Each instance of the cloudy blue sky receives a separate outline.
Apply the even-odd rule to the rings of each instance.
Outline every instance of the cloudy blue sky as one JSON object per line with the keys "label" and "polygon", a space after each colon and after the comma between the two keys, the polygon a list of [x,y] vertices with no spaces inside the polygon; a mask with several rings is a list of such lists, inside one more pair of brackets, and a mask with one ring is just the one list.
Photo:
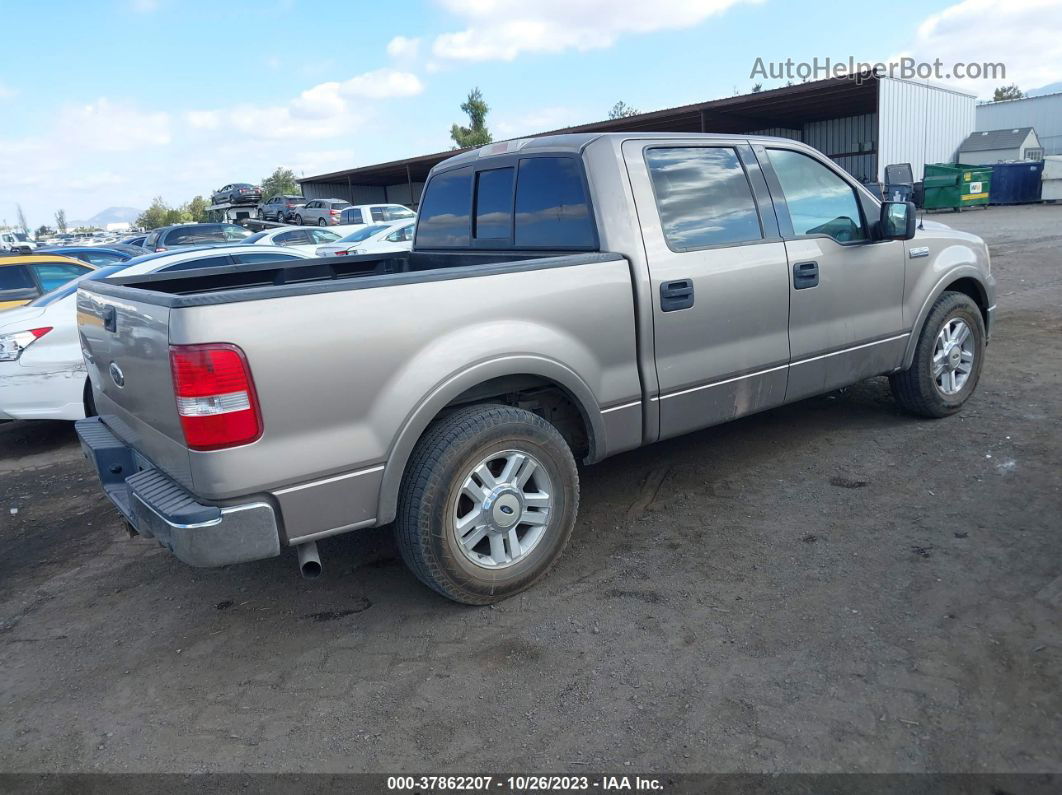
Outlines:
{"label": "cloudy blue sky", "polygon": [[[430,0],[396,3],[362,2],[143,0],[58,0],[45,5],[27,0],[3,0],[4,39],[0,63],[0,221],[13,222],[20,202],[32,226],[50,221],[59,206],[73,219],[85,218],[110,205],[145,207],[155,194],[175,205],[231,181],[258,181],[280,164],[304,175],[447,149],[449,124],[462,120],[458,106],[471,87],[479,85],[492,108],[487,122],[498,139],[603,118],[618,99],[645,111],[748,91],[754,59],[803,61],[815,58],[882,60],[904,54],[947,62],[1003,61],[1011,80],[1028,89],[1062,80],[1062,4],[1055,0],[900,0],[879,4],[777,0]],[[965,80],[959,85],[983,96],[996,84]]]}

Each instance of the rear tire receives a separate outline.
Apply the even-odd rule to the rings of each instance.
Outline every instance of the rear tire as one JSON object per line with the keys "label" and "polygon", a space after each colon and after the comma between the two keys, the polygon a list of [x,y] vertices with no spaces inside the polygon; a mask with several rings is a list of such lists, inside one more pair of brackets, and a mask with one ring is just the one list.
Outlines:
{"label": "rear tire", "polygon": [[323,227],[327,226],[328,225],[325,219],[321,218],[318,222],[318,226]]}
{"label": "rear tire", "polygon": [[454,601],[478,606],[498,602],[526,589],[541,579],[560,556],[572,533],[578,508],[578,472],[568,445],[555,427],[530,411],[502,405],[476,405],[457,410],[431,425],[417,444],[404,473],[395,528],[396,541],[406,565],[425,585]]}
{"label": "rear tire", "polygon": [[984,360],[986,333],[980,309],[968,295],[956,292],[945,292],[937,299],[928,316],[919,337],[910,369],[890,375],[890,387],[897,402],[906,410],[925,417],[941,418],[958,412],[976,389]]}

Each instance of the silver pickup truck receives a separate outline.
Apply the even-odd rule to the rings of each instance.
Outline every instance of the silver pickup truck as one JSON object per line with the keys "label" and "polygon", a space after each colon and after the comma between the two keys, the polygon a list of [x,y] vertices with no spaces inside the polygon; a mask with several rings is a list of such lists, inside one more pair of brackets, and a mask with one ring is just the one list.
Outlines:
{"label": "silver pickup truck", "polygon": [[418,579],[451,599],[479,605],[505,599],[538,581],[559,556],[574,528],[580,492],[577,465],[885,374],[899,403],[916,414],[941,418],[959,410],[978,384],[996,294],[986,247],[979,238],[928,222],[917,228],[914,205],[879,201],[821,153],[794,141],[761,137],[633,133],[559,135],[507,142],[456,155],[434,168],[425,185],[412,252],[261,264],[86,282],[78,296],[80,334],[99,416],[78,423],[78,432],[108,494],[135,532],[159,541],[192,566],[215,566],[270,557],[295,545],[304,575],[320,573],[317,539],[392,522],[401,554]]}

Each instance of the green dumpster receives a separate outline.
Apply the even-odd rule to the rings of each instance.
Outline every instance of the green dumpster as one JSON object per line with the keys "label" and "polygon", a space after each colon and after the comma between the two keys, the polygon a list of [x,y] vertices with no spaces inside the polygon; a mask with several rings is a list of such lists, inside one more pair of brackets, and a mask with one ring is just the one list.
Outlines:
{"label": "green dumpster", "polygon": [[926,164],[924,174],[924,196],[923,205],[925,209],[949,209],[958,210],[962,208],[988,204],[992,171],[991,167],[977,166],[962,164],[939,163],[941,164]]}

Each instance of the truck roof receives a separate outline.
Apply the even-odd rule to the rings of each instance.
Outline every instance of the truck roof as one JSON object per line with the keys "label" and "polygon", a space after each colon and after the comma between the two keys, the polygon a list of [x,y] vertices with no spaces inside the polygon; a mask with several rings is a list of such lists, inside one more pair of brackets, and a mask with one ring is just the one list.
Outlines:
{"label": "truck roof", "polygon": [[608,138],[619,141],[651,139],[655,138],[668,139],[732,140],[736,138],[759,142],[784,141],[789,144],[801,143],[792,139],[736,133],[651,132],[595,132],[552,134],[513,139],[494,143],[461,152],[437,164],[428,174],[444,170],[485,157],[521,152],[543,151],[580,153],[584,148],[595,140]]}

